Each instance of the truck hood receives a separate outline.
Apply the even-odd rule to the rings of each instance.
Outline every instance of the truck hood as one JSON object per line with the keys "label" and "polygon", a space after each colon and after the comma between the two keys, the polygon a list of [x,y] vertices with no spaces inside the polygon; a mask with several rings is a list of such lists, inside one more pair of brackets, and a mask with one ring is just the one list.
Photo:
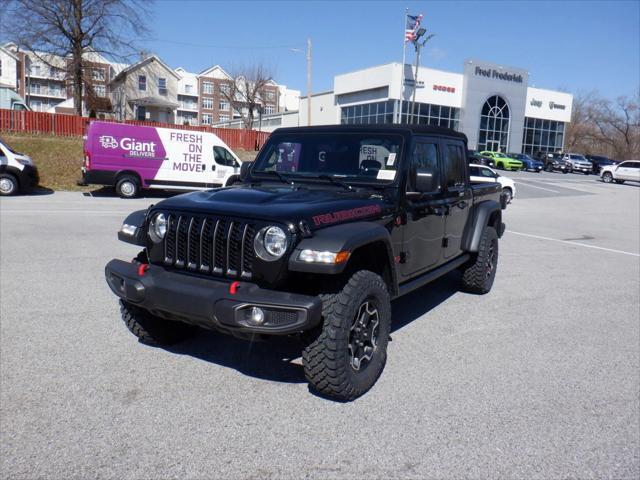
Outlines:
{"label": "truck hood", "polygon": [[378,218],[392,209],[393,205],[391,201],[383,199],[381,191],[363,190],[348,191],[337,187],[323,185],[322,189],[312,186],[293,187],[282,185],[264,185],[259,187],[237,186],[184,194],[164,200],[155,206],[154,210],[161,209],[171,211],[175,210],[209,215],[274,221],[280,223],[288,223],[306,220],[312,229],[354,220]]}

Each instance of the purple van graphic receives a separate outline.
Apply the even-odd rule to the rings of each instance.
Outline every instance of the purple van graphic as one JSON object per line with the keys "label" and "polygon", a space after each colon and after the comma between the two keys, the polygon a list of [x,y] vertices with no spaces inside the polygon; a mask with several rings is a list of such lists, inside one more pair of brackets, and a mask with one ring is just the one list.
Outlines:
{"label": "purple van graphic", "polygon": [[[85,143],[85,158],[82,184],[92,184],[113,185],[121,196],[129,197],[134,195],[142,188],[166,188],[182,190],[213,187],[227,185],[239,172],[240,161],[222,140],[214,134],[210,133],[102,122],[92,122],[88,128]],[[126,194],[123,196],[122,182],[126,176]]]}

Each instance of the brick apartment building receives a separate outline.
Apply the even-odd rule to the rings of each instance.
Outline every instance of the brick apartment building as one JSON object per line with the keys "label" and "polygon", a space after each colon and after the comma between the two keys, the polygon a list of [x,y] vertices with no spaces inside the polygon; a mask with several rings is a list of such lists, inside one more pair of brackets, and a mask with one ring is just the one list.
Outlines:
{"label": "brick apartment building", "polygon": [[[200,97],[199,108],[199,115],[201,124],[208,125],[215,123],[224,123],[241,117],[240,113],[232,110],[232,106],[225,95],[230,91],[233,80],[231,76],[218,65],[216,65],[197,74],[198,86],[198,92]],[[279,90],[278,85],[272,81],[265,88],[261,100],[264,115],[278,111],[279,99]]]}

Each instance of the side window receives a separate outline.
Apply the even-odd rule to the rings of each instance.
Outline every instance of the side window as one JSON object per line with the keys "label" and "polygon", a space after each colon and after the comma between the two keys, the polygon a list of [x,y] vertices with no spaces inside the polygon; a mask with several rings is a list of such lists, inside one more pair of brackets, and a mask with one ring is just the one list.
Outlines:
{"label": "side window", "polygon": [[447,188],[455,188],[464,186],[466,182],[465,173],[465,161],[462,147],[460,145],[452,144],[447,144],[446,149],[446,155],[444,167],[446,183]]}
{"label": "side window", "polygon": [[635,169],[640,169],[640,162],[630,162],[630,163],[629,167]]}
{"label": "side window", "polygon": [[[481,170],[480,168],[471,166],[469,167],[470,175],[471,176],[481,176]],[[483,172],[482,175],[484,174],[484,168],[482,171]]]}
{"label": "side window", "polygon": [[494,178],[494,175],[492,171],[488,169],[484,168],[482,169],[481,170],[482,176],[487,177]]}
{"label": "side window", "polygon": [[[435,175],[437,175],[438,169],[438,147],[437,143],[415,142],[411,156],[411,172],[414,172],[418,169],[423,169],[431,171]],[[415,185],[413,185],[413,178],[411,175],[410,185],[408,185],[408,190],[413,191],[417,191]],[[434,191],[440,191],[440,186],[438,184]]]}
{"label": "side window", "polygon": [[214,146],[214,158],[217,164],[225,166],[235,167],[236,163],[235,159],[224,147]]}

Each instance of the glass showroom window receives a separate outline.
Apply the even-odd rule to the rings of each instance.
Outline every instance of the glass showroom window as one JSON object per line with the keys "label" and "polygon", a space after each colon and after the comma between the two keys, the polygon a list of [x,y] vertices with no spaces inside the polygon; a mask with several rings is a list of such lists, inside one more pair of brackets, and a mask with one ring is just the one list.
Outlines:
{"label": "glass showroom window", "polygon": [[[421,103],[417,103],[413,109],[413,114],[415,118],[414,124],[437,126],[450,128],[457,130],[459,126],[460,108]],[[411,102],[405,101],[402,108],[402,123],[408,123],[412,111]]]}
{"label": "glass showroom window", "polygon": [[523,153],[534,154],[539,151],[548,152],[557,152],[563,150],[565,124],[563,122],[539,119],[526,117],[523,138]]}
{"label": "glass showroom window", "polygon": [[360,105],[355,105],[341,108],[341,124],[389,124],[393,123],[393,100],[378,102]]}
{"label": "glass showroom window", "polygon": [[507,151],[508,143],[510,114],[508,106],[503,98],[498,96],[493,96],[486,101],[482,109],[478,145],[477,147],[479,151],[487,150],[494,151],[503,152]]}

